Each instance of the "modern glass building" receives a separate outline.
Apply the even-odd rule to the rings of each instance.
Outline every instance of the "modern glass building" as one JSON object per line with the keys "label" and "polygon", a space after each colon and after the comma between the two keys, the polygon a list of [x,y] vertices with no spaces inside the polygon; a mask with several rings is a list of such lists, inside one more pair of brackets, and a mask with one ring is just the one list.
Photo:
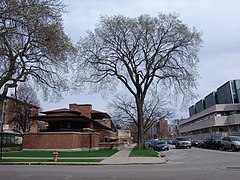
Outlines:
{"label": "modern glass building", "polygon": [[229,134],[240,135],[240,80],[230,80],[221,86],[215,91],[208,94],[205,98],[200,100],[189,108],[189,118],[181,120],[179,124],[180,126],[180,134],[183,136],[188,136],[194,138],[203,138],[207,135],[214,134],[221,134],[225,135]]}
{"label": "modern glass building", "polygon": [[200,112],[214,105],[219,104],[231,104],[240,103],[240,80],[230,80],[218,88],[217,91],[212,92],[203,99],[200,100],[194,105],[189,108],[189,116],[191,116]]}

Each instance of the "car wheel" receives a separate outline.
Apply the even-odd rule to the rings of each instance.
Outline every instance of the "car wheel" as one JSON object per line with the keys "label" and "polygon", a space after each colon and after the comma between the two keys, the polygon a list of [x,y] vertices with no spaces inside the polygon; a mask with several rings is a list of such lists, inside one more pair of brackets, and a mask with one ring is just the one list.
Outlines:
{"label": "car wheel", "polygon": [[224,151],[225,149],[224,145],[221,145],[220,150]]}
{"label": "car wheel", "polygon": [[232,151],[236,151],[236,149],[234,145],[232,145],[231,148]]}

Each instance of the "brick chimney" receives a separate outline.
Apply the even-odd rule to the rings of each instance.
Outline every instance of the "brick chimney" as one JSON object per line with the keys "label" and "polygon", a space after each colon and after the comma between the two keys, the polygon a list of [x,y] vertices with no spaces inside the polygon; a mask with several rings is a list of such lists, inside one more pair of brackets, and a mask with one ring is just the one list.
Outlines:
{"label": "brick chimney", "polygon": [[81,105],[73,104],[69,104],[69,109],[72,110],[81,112],[83,116],[85,116],[91,119],[92,105],[90,104],[79,104]]}

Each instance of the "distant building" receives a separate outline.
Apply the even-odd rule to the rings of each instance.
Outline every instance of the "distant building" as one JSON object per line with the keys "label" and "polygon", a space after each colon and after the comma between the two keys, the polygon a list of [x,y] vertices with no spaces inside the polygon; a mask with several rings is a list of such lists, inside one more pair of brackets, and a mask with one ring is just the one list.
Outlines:
{"label": "distant building", "polygon": [[149,129],[146,133],[145,137],[147,137],[145,138],[149,140],[152,139],[168,139],[169,137],[169,130],[168,121],[164,118],[166,117],[163,117],[161,118],[157,121],[154,122],[151,128],[149,128]]}
{"label": "distant building", "polygon": [[[16,108],[21,108],[18,106],[24,106],[25,103],[12,97],[6,97],[4,101],[4,106],[0,108],[1,113],[2,117],[1,116],[1,121],[3,124],[3,132],[7,133],[11,133],[22,132],[21,128],[19,126],[19,120],[17,116],[16,115]],[[37,120],[33,120],[31,124],[31,127],[28,127],[30,132],[37,132],[39,129],[39,123]],[[32,112],[28,113],[33,116],[34,115],[38,115],[39,111],[39,107],[30,104],[26,104],[29,106],[29,110]],[[18,107],[16,106],[16,102],[17,100]]]}
{"label": "distant building", "polygon": [[172,121],[172,122],[169,126],[169,131],[170,137],[171,139],[175,139],[175,138],[180,136],[179,129],[179,123],[181,119],[176,119]]}
{"label": "distant building", "polygon": [[213,134],[219,134],[223,135],[232,134],[240,135],[240,80],[230,80],[221,86],[215,91],[208,94],[205,98],[200,100],[194,105],[189,108],[189,118],[181,120],[179,126],[180,124],[180,134],[183,136],[187,136],[195,138],[203,138],[208,135]]}
{"label": "distant building", "polygon": [[[40,128],[41,125],[39,121],[29,119],[29,122],[24,120],[26,119],[25,118],[21,118],[21,120],[19,118],[17,114],[20,114],[16,112],[21,112],[21,109],[27,106],[29,112],[28,113],[30,116],[37,115],[39,111],[39,107],[29,104],[27,104],[23,102],[12,97],[7,96],[4,100],[4,102],[3,107],[0,107],[1,116],[0,123],[0,131],[2,131],[0,135],[0,142],[2,139],[2,146],[5,146],[4,148],[2,147],[2,151],[12,151],[21,150],[22,139],[22,135],[23,131],[19,124],[25,124],[25,131],[34,132],[38,132]],[[21,122],[19,121],[24,121],[26,122]]]}
{"label": "distant building", "polygon": [[125,144],[129,144],[127,145],[131,144],[133,139],[131,135],[131,130],[127,129],[119,129],[117,130],[118,132],[118,141]]}

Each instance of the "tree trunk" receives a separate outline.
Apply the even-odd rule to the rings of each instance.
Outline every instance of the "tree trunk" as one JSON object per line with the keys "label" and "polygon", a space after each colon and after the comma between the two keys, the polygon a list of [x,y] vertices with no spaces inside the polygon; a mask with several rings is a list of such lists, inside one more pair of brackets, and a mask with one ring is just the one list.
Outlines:
{"label": "tree trunk", "polygon": [[143,102],[142,102],[138,100],[136,101],[137,105],[138,119],[138,148],[141,150],[145,148],[144,135],[144,119],[143,106]]}
{"label": "tree trunk", "polygon": [[3,117],[4,105],[4,101],[6,97],[7,93],[7,90],[5,90],[5,92],[4,90],[2,94],[0,94],[0,119],[1,117],[0,122],[1,128],[0,126],[1,130],[0,128],[1,131],[3,127],[3,119],[4,121]]}

